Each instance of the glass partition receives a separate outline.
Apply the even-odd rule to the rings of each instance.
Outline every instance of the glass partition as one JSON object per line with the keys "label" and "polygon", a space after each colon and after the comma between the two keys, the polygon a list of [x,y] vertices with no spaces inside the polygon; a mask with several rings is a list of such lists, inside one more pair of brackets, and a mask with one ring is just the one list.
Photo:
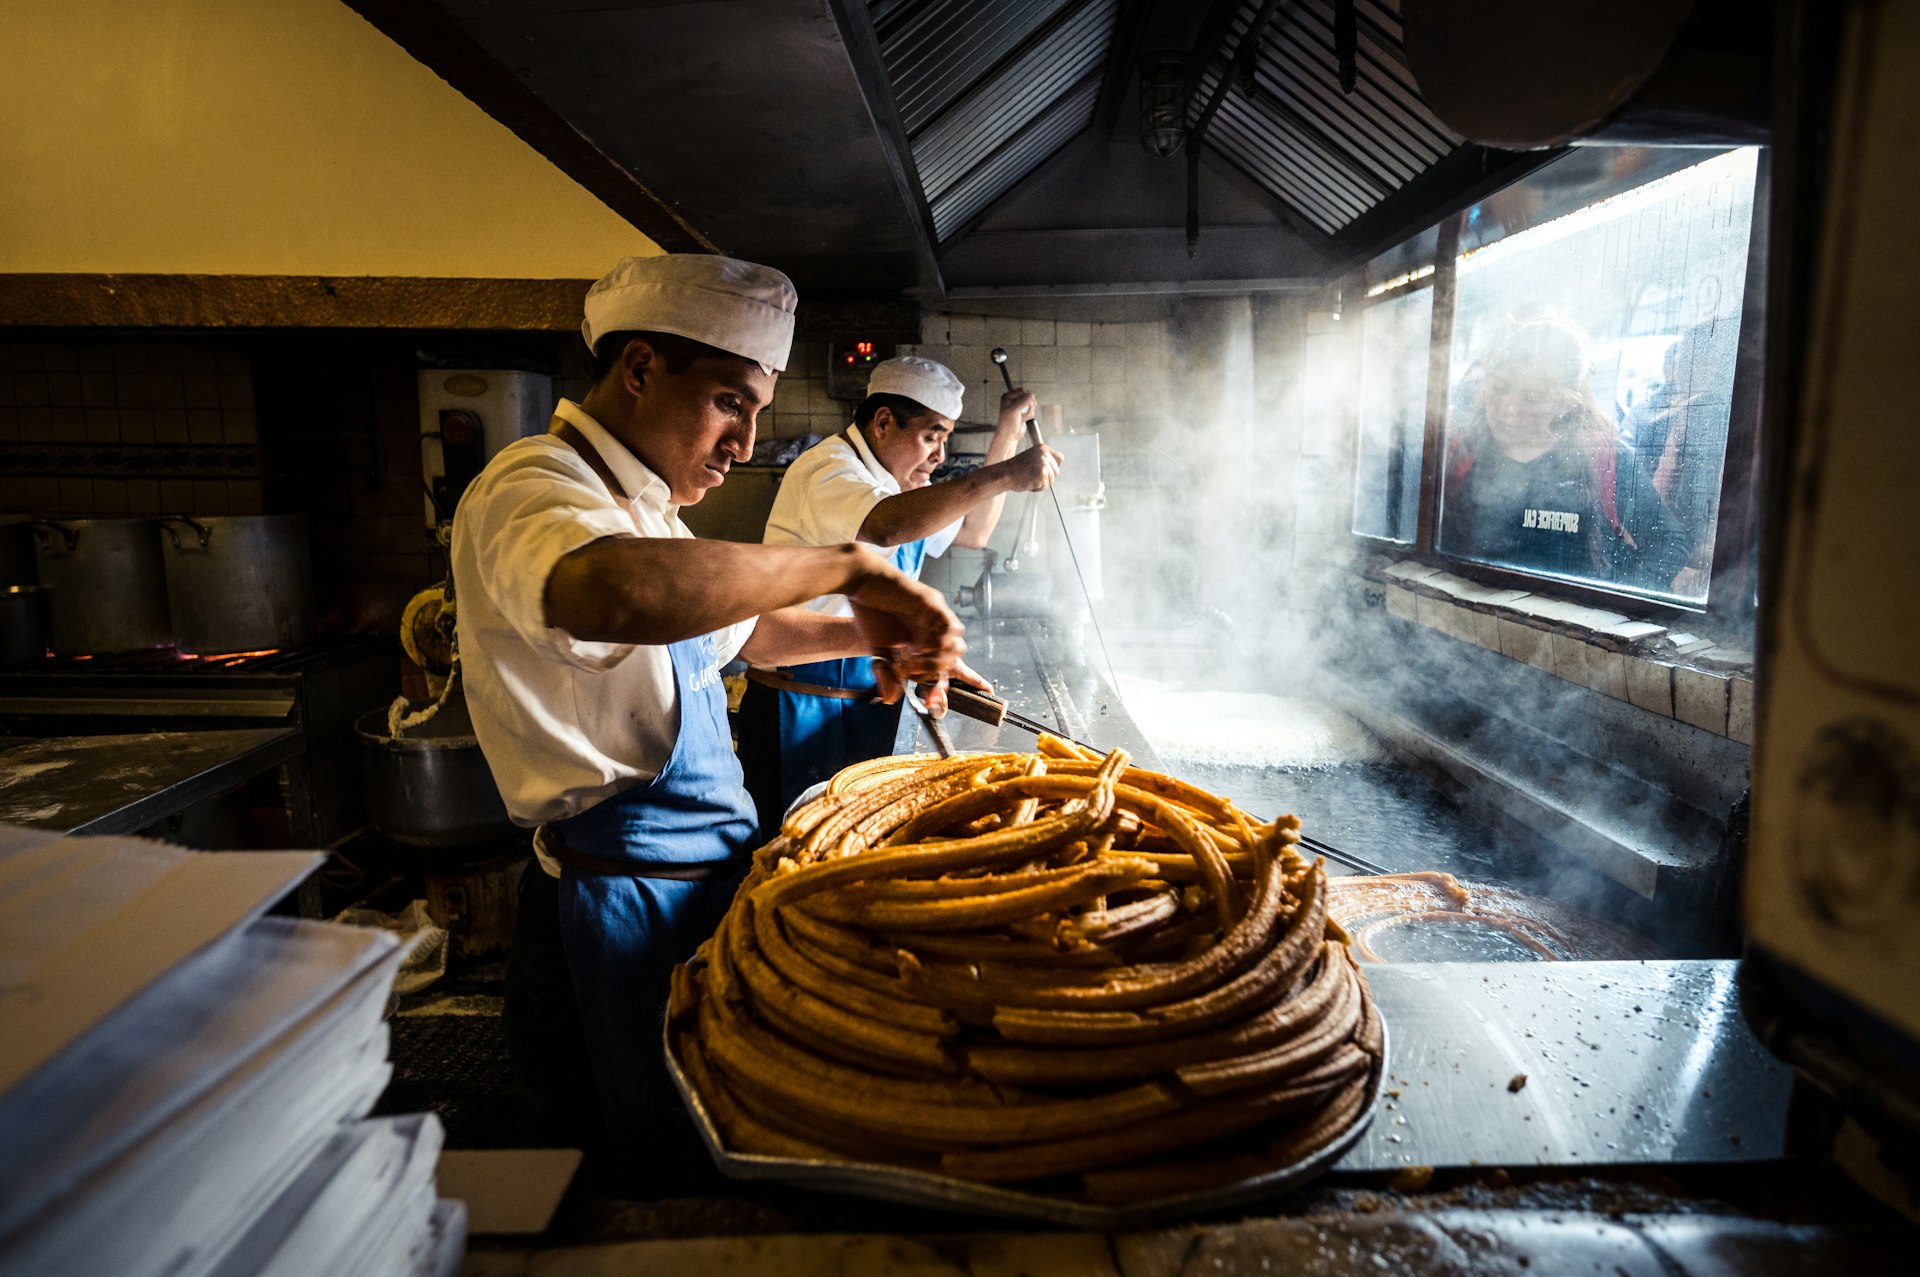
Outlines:
{"label": "glass partition", "polygon": [[[1740,325],[1758,151],[1730,151],[1467,253],[1457,260],[1446,442],[1440,464],[1439,550],[1452,557],[1698,607],[1707,597]],[[1364,423],[1360,484],[1369,484]],[[1400,400],[1399,413],[1425,400],[1423,392]]]}
{"label": "glass partition", "polygon": [[1358,402],[1353,531],[1360,535],[1409,544],[1416,539],[1425,424],[1433,293],[1431,286],[1371,303],[1362,315],[1361,368]]}

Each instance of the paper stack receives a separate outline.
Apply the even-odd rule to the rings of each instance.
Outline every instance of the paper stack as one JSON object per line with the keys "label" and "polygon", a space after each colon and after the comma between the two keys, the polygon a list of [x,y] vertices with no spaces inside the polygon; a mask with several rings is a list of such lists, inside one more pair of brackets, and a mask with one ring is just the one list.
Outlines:
{"label": "paper stack", "polygon": [[260,915],[320,861],[310,853],[196,853],[127,838],[61,839],[0,827],[0,1130],[0,1274],[451,1274],[464,1248],[464,1214],[458,1202],[436,1202],[433,1177],[442,1131],[432,1114],[365,1120],[391,1074],[385,1017],[400,948],[387,933]]}

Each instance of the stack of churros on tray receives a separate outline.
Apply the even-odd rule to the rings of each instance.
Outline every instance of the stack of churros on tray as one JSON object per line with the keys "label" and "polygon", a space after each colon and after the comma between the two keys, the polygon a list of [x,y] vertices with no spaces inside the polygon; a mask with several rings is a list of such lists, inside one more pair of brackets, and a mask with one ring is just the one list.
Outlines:
{"label": "stack of churros on tray", "polygon": [[675,976],[668,1039],[677,1063],[730,1152],[896,1167],[1102,1202],[1141,1202],[1231,1184],[1299,1164],[1346,1134],[1368,1111],[1385,1038],[1364,977],[1327,912],[1324,867],[1297,854],[1297,820],[1255,821],[1223,799],[1164,775],[1043,736],[1039,752],[883,759],[842,771],[821,797],[796,809],[763,849],[718,931]]}

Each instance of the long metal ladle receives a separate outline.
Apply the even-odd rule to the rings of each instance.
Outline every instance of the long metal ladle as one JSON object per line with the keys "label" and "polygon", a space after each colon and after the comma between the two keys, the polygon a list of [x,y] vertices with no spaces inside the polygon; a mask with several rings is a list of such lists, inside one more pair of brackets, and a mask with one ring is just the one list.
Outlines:
{"label": "long metal ladle", "polygon": [[[1050,485],[1047,490],[1060,525],[1063,540],[1099,643],[1115,698],[1121,698],[1116,669],[1110,655],[1072,539],[1056,489]],[[989,356],[1000,370],[1008,392],[1015,389],[1008,366],[1008,354],[1004,348],[994,347]],[[1036,405],[1035,415],[1026,421],[1034,447],[1045,447],[1039,424]]]}

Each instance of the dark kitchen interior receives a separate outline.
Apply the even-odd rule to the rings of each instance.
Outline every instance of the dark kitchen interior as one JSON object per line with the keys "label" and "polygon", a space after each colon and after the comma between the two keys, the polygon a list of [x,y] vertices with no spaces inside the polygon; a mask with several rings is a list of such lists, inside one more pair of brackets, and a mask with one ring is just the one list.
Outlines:
{"label": "dark kitchen interior", "polygon": [[[558,0],[181,0],[137,14],[100,0],[31,0],[0,20],[26,72],[0,99],[18,142],[0,156],[0,432],[0,914],[28,1032],[0,1061],[0,1272],[948,1271],[1882,1272],[1913,1242],[1920,1119],[1920,786],[1907,396],[1894,393],[1916,253],[1908,226],[1920,4],[1612,0],[730,0],[628,5]],[[1235,1178],[1217,1140],[1154,1202],[1115,1205],[1072,1175],[973,1182],[911,1142],[861,1163],[737,1148],[699,1057],[667,1054],[695,1113],[656,1197],[605,1192],[593,1135],[560,1142],[527,1113],[508,1045],[509,954],[535,833],[512,819],[477,739],[455,636],[453,511],[490,459],[592,389],[581,298],[623,255],[730,255],[784,271],[799,294],[792,349],[747,459],[680,516],[698,537],[759,543],[788,467],[851,421],[873,363],[911,355],[950,367],[967,394],[935,484],[986,467],[1002,390],[1032,390],[1059,480],[1009,498],[988,543],[926,559],[1003,714],[943,720],[958,751],[1031,751],[1035,728],[1215,795],[1252,830],[1291,813],[1385,1036],[1360,1115],[1312,1157]],[[1581,406],[1580,444],[1508,445],[1549,366]],[[1505,523],[1490,494],[1540,455],[1589,506],[1535,498]],[[740,659],[723,668],[735,743],[756,731]],[[894,754],[934,756],[932,729],[903,712]],[[1189,1103],[1188,1072],[1154,1082]]]}

